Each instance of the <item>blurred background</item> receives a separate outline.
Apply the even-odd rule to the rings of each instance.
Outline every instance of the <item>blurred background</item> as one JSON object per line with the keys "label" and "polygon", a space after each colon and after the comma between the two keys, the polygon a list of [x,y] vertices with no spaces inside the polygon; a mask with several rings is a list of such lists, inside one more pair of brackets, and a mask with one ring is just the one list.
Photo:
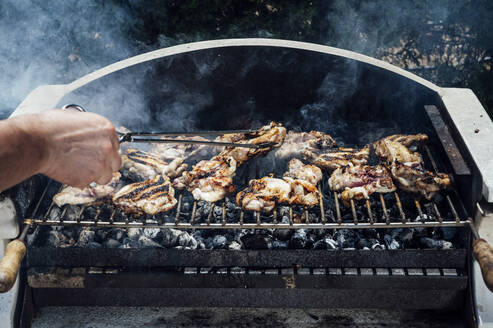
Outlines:
{"label": "blurred background", "polygon": [[210,0],[206,1],[124,0],[59,0],[55,1],[33,0],[1,0],[0,5],[0,118],[6,118],[31,90],[42,84],[63,84],[116,61],[145,52],[182,43],[213,39],[245,37],[280,38],[318,43],[348,49],[381,59],[406,69],[441,86],[472,88],[491,116],[493,115],[493,74],[492,70],[493,36],[493,0],[408,0],[394,1],[376,0],[372,1],[352,0],[318,1],[286,0]]}

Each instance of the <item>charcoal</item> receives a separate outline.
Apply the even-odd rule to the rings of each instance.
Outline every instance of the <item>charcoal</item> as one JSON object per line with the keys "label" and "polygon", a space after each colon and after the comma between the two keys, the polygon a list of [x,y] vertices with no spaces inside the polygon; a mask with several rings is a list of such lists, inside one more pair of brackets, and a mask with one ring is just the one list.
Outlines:
{"label": "charcoal", "polygon": [[364,238],[360,238],[357,243],[357,247],[361,249],[369,249],[372,245],[372,244],[368,239]]}
{"label": "charcoal", "polygon": [[306,248],[307,244],[307,235],[305,230],[303,229],[299,229],[295,231],[295,232],[292,236],[289,243],[290,248],[299,249],[301,249]]}
{"label": "charcoal", "polygon": [[173,229],[169,228],[171,229],[164,229],[163,232],[162,245],[167,248],[171,248],[177,246],[179,237],[183,232],[179,230]]}
{"label": "charcoal", "polygon": [[280,206],[279,209],[279,213],[281,217],[285,216],[288,217],[288,223],[289,221],[289,207],[287,206]]}
{"label": "charcoal", "polygon": [[271,245],[272,250],[273,249],[278,249],[276,250],[283,249],[287,249],[289,244],[288,243],[287,241],[274,240]]}
{"label": "charcoal", "polygon": [[196,249],[196,240],[188,233],[184,231],[184,232],[181,233],[178,238],[178,245],[181,246],[186,247],[190,247],[194,244]]}
{"label": "charcoal", "polygon": [[102,248],[102,245],[101,244],[97,242],[92,241],[90,242],[84,247],[89,248]]}
{"label": "charcoal", "polygon": [[54,231],[48,231],[47,234],[46,243],[48,246],[59,247],[61,243],[60,235],[58,232]]}
{"label": "charcoal", "polygon": [[158,243],[154,241],[150,238],[144,235],[143,235],[139,237],[138,241],[142,247],[147,248],[163,248],[163,246]]}
{"label": "charcoal", "polygon": [[67,207],[67,210],[64,218],[66,219],[64,220],[76,220],[78,217],[80,213],[80,208],[77,206],[72,205]]}
{"label": "charcoal", "polygon": [[369,239],[369,241],[371,245],[371,247],[370,248],[374,250],[381,249],[385,249],[385,246],[380,243],[377,239]]}
{"label": "charcoal", "polygon": [[443,240],[436,240],[431,238],[425,237],[423,237],[419,239],[420,244],[423,248],[438,249],[449,249],[453,248],[453,244],[450,242]]}
{"label": "charcoal", "polygon": [[183,201],[181,209],[182,212],[187,212],[191,211],[192,206],[191,206],[190,202],[186,201]]}
{"label": "charcoal", "polygon": [[332,249],[337,248],[337,242],[336,242],[332,239],[328,237],[321,239],[314,243],[313,248],[314,249]]}
{"label": "charcoal", "polygon": [[131,239],[136,240],[140,239],[139,238],[142,234],[142,228],[128,228],[127,231],[127,236]]}
{"label": "charcoal", "polygon": [[334,238],[337,242],[340,248],[346,249],[347,248],[356,248],[356,244],[358,239],[359,239],[357,235],[354,231],[347,229],[340,229],[334,234]]}
{"label": "charcoal", "polygon": [[152,240],[158,243],[161,243],[164,235],[161,229],[155,228],[144,228],[143,231],[143,235]]}
{"label": "charcoal", "polygon": [[85,228],[80,232],[78,240],[76,244],[77,247],[86,247],[88,244],[89,243],[94,241],[95,236],[95,232],[86,228]]}
{"label": "charcoal", "polygon": [[130,238],[127,237],[123,239],[122,246],[119,248],[140,248],[140,246],[139,242]]}
{"label": "charcoal", "polygon": [[385,235],[384,236],[384,241],[388,249],[394,250],[399,249],[401,248],[400,244],[394,238],[393,239],[391,235],[387,234]]}
{"label": "charcoal", "polygon": [[306,248],[310,249],[314,247],[314,243],[315,243],[317,239],[315,234],[310,233],[306,235],[308,236],[307,237],[305,247]]}
{"label": "charcoal", "polygon": [[221,235],[217,235],[213,238],[212,243],[212,247],[215,249],[222,249],[226,248],[227,240],[227,239],[225,236]]}
{"label": "charcoal", "polygon": [[235,241],[233,241],[228,245],[228,249],[233,250],[239,250],[243,247],[242,246],[239,242]]}
{"label": "charcoal", "polygon": [[115,229],[111,229],[109,233],[109,237],[118,241],[121,241],[123,238],[127,230],[119,228],[113,228]]}
{"label": "charcoal", "polygon": [[212,249],[213,247],[213,237],[209,237],[204,239],[203,240],[204,248],[207,249]]}
{"label": "charcoal", "polygon": [[105,241],[103,245],[104,245],[105,248],[119,248],[122,244],[118,241],[114,239],[110,238]]}
{"label": "charcoal", "polygon": [[270,248],[272,243],[272,239],[269,235],[265,234],[245,234],[240,238],[243,245],[244,245],[245,249],[268,249]]}
{"label": "charcoal", "polygon": [[197,245],[197,249],[206,249],[206,247],[204,243],[205,242],[199,241]]}
{"label": "charcoal", "polygon": [[49,214],[49,219],[52,220],[58,220],[61,214],[61,209],[55,206],[53,206]]}
{"label": "charcoal", "polygon": [[97,229],[95,232],[95,240],[100,243],[103,243],[107,238],[108,234],[108,230],[106,229]]}
{"label": "charcoal", "polygon": [[283,217],[282,215],[281,222],[281,223],[285,224],[289,224],[290,223],[289,218],[289,216],[284,215]]}
{"label": "charcoal", "polygon": [[293,230],[291,229],[273,229],[272,236],[275,238],[282,241],[288,241],[291,237],[293,233]]}

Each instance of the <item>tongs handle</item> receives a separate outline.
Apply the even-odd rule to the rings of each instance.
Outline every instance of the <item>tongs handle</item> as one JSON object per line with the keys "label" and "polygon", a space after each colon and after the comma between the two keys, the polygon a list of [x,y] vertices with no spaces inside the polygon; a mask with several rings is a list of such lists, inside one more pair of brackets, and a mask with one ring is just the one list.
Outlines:
{"label": "tongs handle", "polygon": [[0,293],[4,293],[9,291],[15,283],[20,267],[20,265],[26,253],[26,246],[24,240],[28,230],[29,225],[25,225],[21,234],[18,238],[13,240],[8,243],[3,257],[0,262]]}

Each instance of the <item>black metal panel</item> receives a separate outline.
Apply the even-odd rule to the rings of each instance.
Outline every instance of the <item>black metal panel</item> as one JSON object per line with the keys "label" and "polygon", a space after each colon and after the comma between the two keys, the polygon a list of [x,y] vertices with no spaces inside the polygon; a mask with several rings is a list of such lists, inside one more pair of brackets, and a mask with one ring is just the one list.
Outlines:
{"label": "black metal panel", "polygon": [[95,288],[67,289],[48,288],[46,289],[33,289],[34,302],[38,307],[49,306],[180,306],[188,307],[193,306],[220,307],[265,307],[276,308],[285,307],[308,308],[381,308],[404,309],[460,309],[463,303],[464,292],[457,290],[409,289],[308,289],[267,289],[215,288],[174,288],[170,289],[152,288],[132,288],[128,289],[114,288]]}
{"label": "black metal panel", "polygon": [[27,267],[41,267],[45,266],[60,267],[164,267],[168,266],[185,267],[231,267],[235,266],[246,267],[288,267],[296,265],[304,267],[353,267],[422,268],[464,268],[466,264],[467,249],[441,250],[331,250],[185,250],[152,248],[138,249],[107,249],[29,247],[27,254]]}

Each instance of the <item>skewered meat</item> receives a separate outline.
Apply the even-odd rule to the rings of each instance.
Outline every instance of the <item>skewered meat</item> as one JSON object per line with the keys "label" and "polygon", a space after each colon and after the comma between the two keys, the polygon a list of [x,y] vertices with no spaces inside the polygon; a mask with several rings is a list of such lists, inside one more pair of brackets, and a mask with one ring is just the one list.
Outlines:
{"label": "skewered meat", "polygon": [[184,158],[175,158],[169,163],[162,160],[148,153],[134,149],[127,149],[125,154],[122,157],[122,171],[124,176],[129,179],[135,181],[149,180],[154,178],[157,175],[167,176],[171,178],[178,176],[187,168],[187,164],[183,164]]}
{"label": "skewered meat", "polygon": [[312,152],[316,154],[327,150],[336,146],[335,140],[329,135],[318,131],[304,132],[297,132],[289,131],[281,147],[275,152],[275,156],[279,158],[284,158],[299,157],[305,152]]}
{"label": "skewered meat", "polygon": [[[152,154],[164,161],[171,161],[177,158],[182,158],[189,162],[197,161],[202,158],[209,157],[218,153],[219,153],[219,147],[217,147],[199,144],[187,144],[159,143],[155,143],[150,152]],[[209,140],[200,136],[179,136],[177,137],[162,137],[167,139],[188,140],[209,141]]]}
{"label": "skewered meat", "polygon": [[405,164],[394,163],[391,167],[392,176],[403,190],[410,192],[418,193],[422,194],[425,198],[430,199],[438,192],[449,187],[451,183],[450,178],[447,174],[441,173],[434,174],[434,173],[424,170],[420,165],[413,165],[413,163],[403,163]]}
{"label": "skewered meat", "polygon": [[396,189],[392,181],[389,171],[384,167],[380,165],[374,166],[369,166],[365,165],[361,166],[350,166],[341,167],[335,170],[331,175],[328,182],[331,190],[338,191],[342,191],[341,196],[342,200],[347,203],[351,199],[357,199],[368,198],[372,193],[377,192],[383,193],[395,191]]}
{"label": "skewered meat", "polygon": [[434,173],[427,171],[423,168],[423,160],[420,154],[409,149],[419,143],[428,141],[428,137],[422,133],[417,135],[395,135],[384,138],[374,143],[375,152],[386,164],[390,169],[393,178],[403,190],[410,192],[422,194],[425,198],[430,199],[435,195],[435,193],[450,186],[451,183],[448,175],[443,173],[434,174]]}
{"label": "skewered meat", "polygon": [[319,204],[320,197],[320,193],[317,188],[316,185],[308,181],[301,179],[295,179],[288,177],[284,177],[284,180],[290,184],[291,190],[289,196],[289,204],[296,204],[311,207]]}
{"label": "skewered meat", "polygon": [[73,205],[86,204],[95,202],[99,200],[103,200],[108,197],[111,197],[112,194],[121,187],[120,178],[121,176],[119,172],[114,172],[112,180],[108,184],[104,185],[99,185],[94,183],[89,186],[85,188],[79,188],[68,186],[64,188],[58,193],[53,197],[53,201],[60,207],[66,204]]}
{"label": "skewered meat", "polygon": [[173,185],[179,189],[186,189],[191,192],[196,200],[203,200],[211,202],[217,201],[223,198],[229,193],[234,191],[234,187],[232,179],[234,177],[236,170],[236,162],[234,158],[229,156],[218,155],[209,160],[204,160],[194,165],[191,171],[183,172],[182,176],[174,180]]}
{"label": "skewered meat", "polygon": [[351,164],[356,165],[363,165],[368,162],[369,152],[369,147],[365,147],[361,149],[349,148],[336,148],[330,149],[323,153],[319,154],[309,151],[303,153],[304,157],[314,165],[318,166],[322,169],[330,171],[334,170],[340,167],[347,166]]}
{"label": "skewered meat", "polygon": [[291,178],[304,180],[316,186],[322,178],[322,172],[319,167],[312,165],[308,165],[302,164],[304,163],[294,157],[288,164],[288,171],[282,176]]}
{"label": "skewered meat", "polygon": [[291,187],[289,183],[281,179],[269,177],[262,177],[264,178],[251,180],[247,188],[237,194],[236,199],[237,204],[245,210],[260,211],[271,212],[277,203],[289,202],[290,197]]}
{"label": "skewered meat", "polygon": [[264,126],[256,131],[244,134],[226,134],[216,139],[217,141],[238,143],[259,144],[269,142],[275,143],[276,145],[258,149],[238,147],[228,147],[221,152],[220,155],[227,156],[232,156],[236,161],[238,166],[242,165],[245,162],[252,158],[266,153],[272,150],[273,148],[278,147],[282,144],[286,136],[286,129],[279,123],[272,122],[268,125]]}
{"label": "skewered meat", "polygon": [[174,196],[175,191],[171,185],[169,178],[165,176],[156,175],[153,179],[126,185],[113,196],[113,203],[121,208],[125,212],[130,213],[155,215],[155,214],[168,211],[174,208],[177,202]]}

